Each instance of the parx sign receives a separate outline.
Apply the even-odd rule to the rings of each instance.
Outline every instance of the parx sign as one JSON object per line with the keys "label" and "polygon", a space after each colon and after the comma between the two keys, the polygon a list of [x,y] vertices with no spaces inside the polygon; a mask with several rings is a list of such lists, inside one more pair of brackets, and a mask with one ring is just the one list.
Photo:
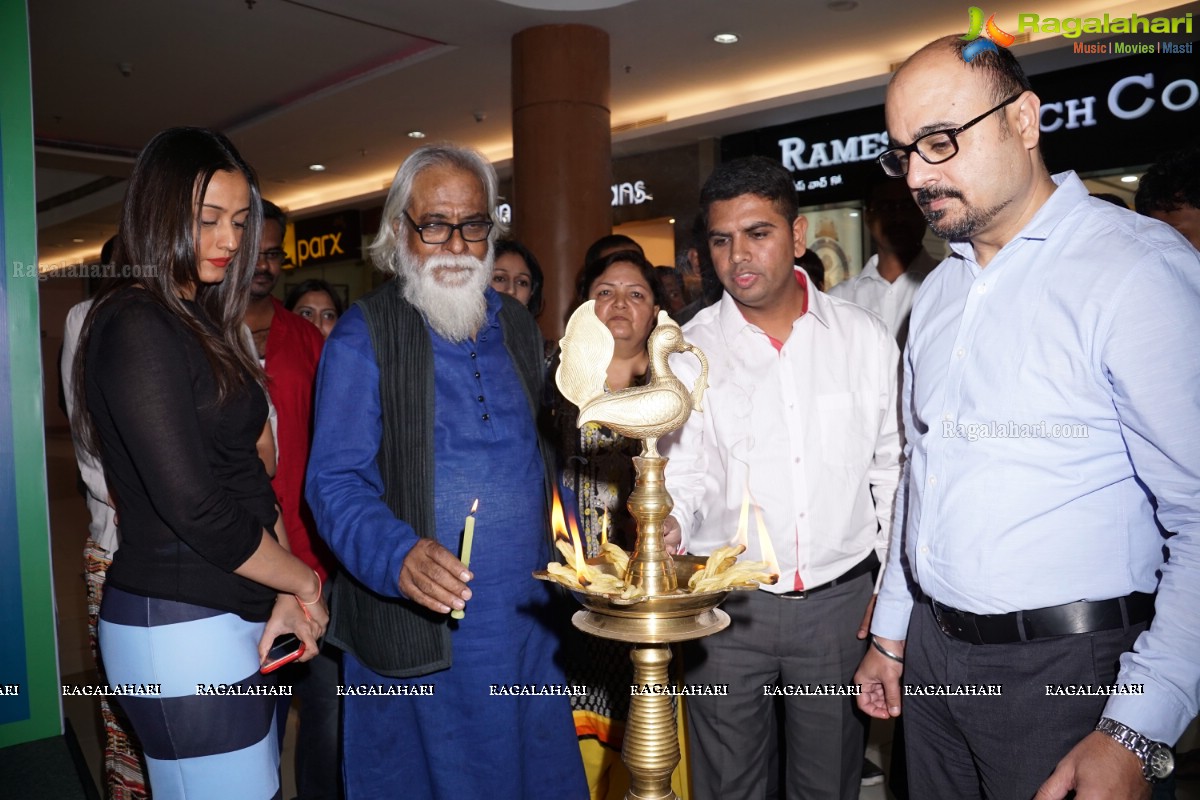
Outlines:
{"label": "parx sign", "polygon": [[295,226],[296,266],[301,267],[325,263],[361,259],[361,244],[362,238],[360,213],[356,210],[348,210],[319,217],[296,221]]}

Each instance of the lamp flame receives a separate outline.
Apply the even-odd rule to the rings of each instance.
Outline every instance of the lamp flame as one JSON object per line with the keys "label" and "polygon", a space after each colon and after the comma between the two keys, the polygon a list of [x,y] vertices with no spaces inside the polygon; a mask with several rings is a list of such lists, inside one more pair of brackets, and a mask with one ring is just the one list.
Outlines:
{"label": "lamp flame", "polygon": [[569,542],[570,538],[564,516],[563,507],[557,485],[555,485],[553,489],[551,524],[555,539]]}
{"label": "lamp flame", "polygon": [[762,559],[766,561],[771,571],[777,576],[780,574],[780,567],[765,524],[762,515],[761,507],[756,504],[754,506],[759,544],[762,555]]}
{"label": "lamp flame", "polygon": [[479,505],[479,501],[477,497],[473,503],[469,512],[470,516],[471,515],[475,514]]}
{"label": "lamp flame", "polygon": [[587,577],[587,568],[577,524],[574,514],[564,514],[564,509],[557,486],[553,490],[553,497],[551,513],[551,524],[555,540],[570,543],[574,551],[573,563],[569,564],[575,571],[581,585],[585,586],[592,582]]}
{"label": "lamp flame", "polygon": [[602,549],[607,545],[608,540],[609,513],[606,509],[602,522],[600,534],[600,545]]}

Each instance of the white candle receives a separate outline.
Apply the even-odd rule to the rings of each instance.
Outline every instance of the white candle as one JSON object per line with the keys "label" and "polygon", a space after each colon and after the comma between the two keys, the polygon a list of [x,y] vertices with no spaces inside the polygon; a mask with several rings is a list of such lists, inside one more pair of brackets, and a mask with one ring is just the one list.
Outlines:
{"label": "white candle", "polygon": [[473,543],[473,539],[475,524],[475,513],[478,507],[478,499],[476,499],[473,504],[469,513],[465,521],[464,533],[462,543],[460,559],[465,567],[469,567],[470,560]]}
{"label": "white candle", "polygon": [[[465,523],[461,549],[460,560],[465,567],[469,568],[472,548],[475,525],[475,513],[478,507],[478,499],[476,498],[466,518]],[[463,619],[465,616],[465,611],[456,609],[451,611],[450,616],[454,619]]]}

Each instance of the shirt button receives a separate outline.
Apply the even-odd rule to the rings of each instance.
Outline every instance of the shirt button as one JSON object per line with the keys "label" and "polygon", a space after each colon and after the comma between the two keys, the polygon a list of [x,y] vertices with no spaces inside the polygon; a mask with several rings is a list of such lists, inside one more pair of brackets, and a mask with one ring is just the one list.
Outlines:
{"label": "shirt button", "polygon": [[929,552],[929,548],[927,546],[923,546],[919,549],[923,554],[927,554]]}
{"label": "shirt button", "polygon": [[489,420],[489,414],[486,413],[482,415],[482,420],[486,421]]}
{"label": "shirt button", "polygon": [[484,397],[483,395],[479,395],[477,398],[477,399],[479,402],[483,402],[484,401]]}
{"label": "shirt button", "polygon": [[798,464],[802,462],[800,461],[803,460],[799,457],[795,457],[793,462]]}
{"label": "shirt button", "polygon": [[981,295],[987,292],[987,287],[986,283],[977,286],[976,293]]}
{"label": "shirt button", "polygon": [[477,371],[474,373],[474,377],[477,379],[481,377],[481,373]]}
{"label": "shirt button", "polygon": [[943,420],[949,421],[953,420],[953,414],[950,412],[945,412],[943,416]]}
{"label": "shirt button", "polygon": [[937,480],[936,476],[930,476],[928,480],[928,483],[932,486],[936,486],[937,482]]}
{"label": "shirt button", "polygon": [[475,352],[471,352],[470,354],[470,358],[472,359],[476,359],[477,358],[477,354]]}
{"label": "shirt button", "polygon": [[959,348],[956,352],[956,357],[961,358],[965,356],[965,349],[963,348]]}

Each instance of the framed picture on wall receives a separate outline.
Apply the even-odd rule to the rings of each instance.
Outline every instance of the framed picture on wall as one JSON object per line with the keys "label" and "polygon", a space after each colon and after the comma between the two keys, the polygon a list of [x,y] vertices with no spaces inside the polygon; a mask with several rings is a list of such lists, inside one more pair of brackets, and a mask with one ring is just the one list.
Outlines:
{"label": "framed picture on wall", "polygon": [[821,258],[825,268],[824,282],[826,291],[842,281],[860,274],[863,264],[863,232],[861,207],[856,206],[800,211],[808,222],[807,230],[808,248]]}

